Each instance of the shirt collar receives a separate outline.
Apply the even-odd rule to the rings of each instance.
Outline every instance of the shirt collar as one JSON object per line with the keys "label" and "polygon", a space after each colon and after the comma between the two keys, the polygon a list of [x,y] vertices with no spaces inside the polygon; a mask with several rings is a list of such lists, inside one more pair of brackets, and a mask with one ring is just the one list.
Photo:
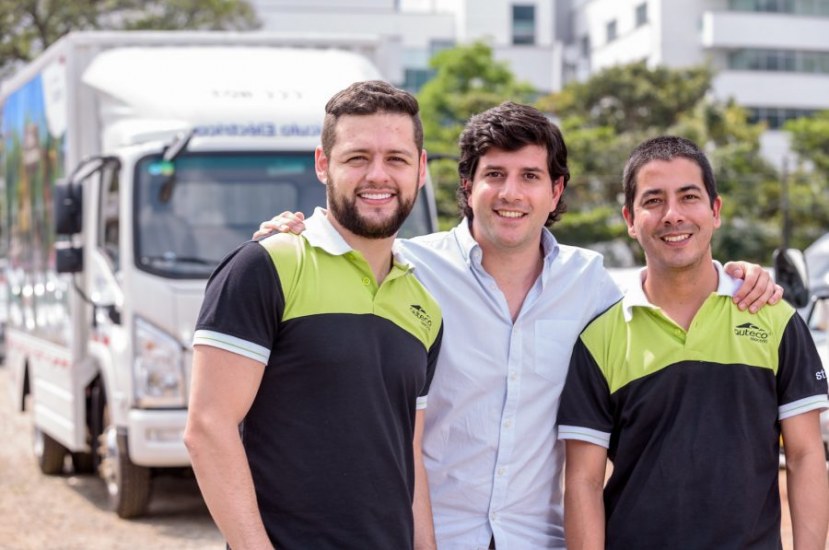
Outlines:
{"label": "shirt collar", "polygon": [[[645,267],[639,271],[639,284],[633,286],[626,291],[622,301],[623,313],[626,322],[630,322],[632,319],[634,307],[644,307],[654,309],[659,309],[658,307],[650,303],[644,291],[643,286],[647,268]],[[718,275],[718,286],[715,292],[717,295],[728,296],[732,296],[741,286],[743,281],[738,279],[733,278],[725,272],[721,263],[715,260],[713,262]]]}
{"label": "shirt collar", "polygon": [[[475,239],[471,232],[469,219],[465,216],[455,229],[457,241],[461,249],[464,259],[468,262],[474,261],[479,265],[481,261],[482,253],[480,245]],[[557,257],[559,250],[559,245],[553,234],[546,227],[542,228],[541,243],[544,254],[544,260],[545,266],[550,264]]]}
{"label": "shirt collar", "polygon": [[[343,255],[353,251],[359,253],[352,248],[327,218],[327,209],[320,207],[316,207],[312,216],[304,221],[305,227],[302,236],[313,246],[319,248],[332,255]],[[398,267],[407,270],[413,270],[413,266],[404,259],[395,240],[392,250],[393,262]]]}

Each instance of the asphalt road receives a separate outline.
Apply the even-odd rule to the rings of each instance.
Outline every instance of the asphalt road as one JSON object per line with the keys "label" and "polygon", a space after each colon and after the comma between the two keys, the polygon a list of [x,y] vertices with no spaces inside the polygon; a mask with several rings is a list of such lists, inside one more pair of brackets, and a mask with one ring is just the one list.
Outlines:
{"label": "asphalt road", "polygon": [[21,414],[12,410],[7,367],[0,366],[0,486],[0,549],[18,550],[35,549],[105,549],[109,550],[180,549],[224,550],[225,545],[202,500],[195,481],[191,478],[156,477],[153,486],[153,497],[147,516],[136,520],[122,520],[106,509],[106,489],[98,477],[67,475],[48,477],[40,473],[31,450],[31,426],[29,414]]}

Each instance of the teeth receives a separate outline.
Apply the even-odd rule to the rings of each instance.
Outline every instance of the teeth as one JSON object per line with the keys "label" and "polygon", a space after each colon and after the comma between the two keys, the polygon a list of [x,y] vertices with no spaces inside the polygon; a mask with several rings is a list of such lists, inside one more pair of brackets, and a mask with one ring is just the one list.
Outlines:
{"label": "teeth", "polygon": [[687,234],[683,235],[673,236],[667,236],[663,237],[664,240],[668,242],[680,242],[685,240],[689,238],[691,236]]}
{"label": "teeth", "polygon": [[500,216],[510,218],[518,218],[523,216],[524,214],[522,212],[510,211],[506,211],[501,210],[497,211]]}
{"label": "teeth", "polygon": [[389,198],[392,196],[391,193],[363,193],[359,195],[363,198],[373,200],[380,200]]}

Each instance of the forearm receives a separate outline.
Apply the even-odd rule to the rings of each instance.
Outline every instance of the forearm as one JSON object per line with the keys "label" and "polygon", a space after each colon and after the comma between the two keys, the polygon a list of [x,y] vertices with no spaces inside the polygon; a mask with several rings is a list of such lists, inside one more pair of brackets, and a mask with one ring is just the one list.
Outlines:
{"label": "forearm", "polygon": [[565,493],[564,505],[565,537],[568,550],[602,550],[605,545],[605,518],[602,488],[601,484],[568,480]]}
{"label": "forearm", "polygon": [[417,411],[415,418],[415,424],[413,438],[413,453],[414,475],[415,484],[412,510],[414,522],[414,549],[419,550],[435,550],[437,546],[435,536],[427,474],[423,458],[422,445],[425,416],[425,411],[422,409]]}
{"label": "forearm", "polygon": [[236,426],[208,427],[189,421],[185,440],[200,489],[213,519],[233,550],[272,548],[261,518],[249,465]]}
{"label": "forearm", "polygon": [[795,457],[787,457],[787,490],[792,522],[793,537],[795,550],[825,549],[829,519],[829,481],[823,449],[817,449],[811,452]]}

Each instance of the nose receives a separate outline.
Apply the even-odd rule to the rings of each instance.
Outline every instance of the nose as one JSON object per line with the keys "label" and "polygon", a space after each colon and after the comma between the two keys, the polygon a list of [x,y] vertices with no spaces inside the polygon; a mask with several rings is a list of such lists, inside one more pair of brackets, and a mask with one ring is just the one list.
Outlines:
{"label": "nose", "polygon": [[665,201],[665,209],[663,215],[663,223],[666,225],[677,225],[684,221],[684,215],[683,215],[680,201],[674,198],[670,198]]}
{"label": "nose", "polygon": [[519,176],[507,176],[500,190],[499,196],[502,200],[511,202],[519,199],[521,195],[521,184]]}
{"label": "nose", "polygon": [[388,171],[386,169],[383,159],[379,158],[377,159],[373,159],[370,163],[367,170],[366,178],[369,182],[378,183],[386,183],[389,179]]}

